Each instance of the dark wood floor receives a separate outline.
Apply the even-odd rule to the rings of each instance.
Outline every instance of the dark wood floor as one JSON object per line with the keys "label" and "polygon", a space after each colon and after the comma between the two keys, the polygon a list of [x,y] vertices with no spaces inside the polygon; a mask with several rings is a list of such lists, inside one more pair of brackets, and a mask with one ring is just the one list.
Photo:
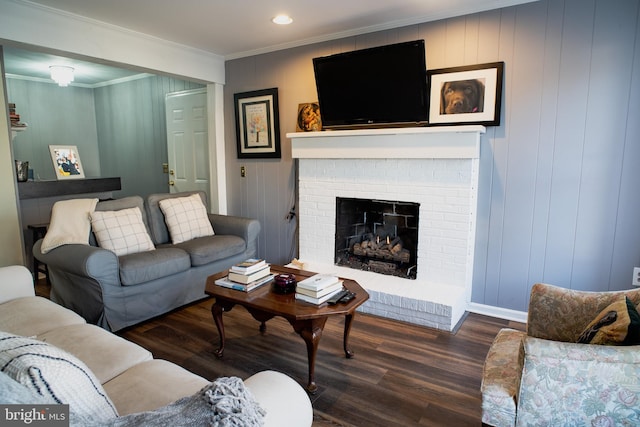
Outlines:
{"label": "dark wood floor", "polygon": [[[366,427],[413,426],[481,426],[481,399],[479,391],[483,361],[494,337],[501,327],[524,328],[522,324],[470,313],[455,334],[358,313],[351,330],[350,345],[355,354],[353,359],[345,359],[342,347],[343,318],[330,318],[327,322],[319,347],[316,364],[317,393],[311,397],[315,415],[314,427],[334,425]],[[247,377],[262,370],[271,369],[286,373],[305,386],[307,378],[307,362],[305,344],[284,319],[274,318],[268,322],[266,332],[262,335],[258,329],[259,324],[240,306],[224,314],[226,336],[225,355],[220,360],[213,353],[218,345],[218,336],[210,311],[213,300],[207,299],[123,331],[120,335],[149,349],[155,357],[170,360],[208,379],[224,376]]]}

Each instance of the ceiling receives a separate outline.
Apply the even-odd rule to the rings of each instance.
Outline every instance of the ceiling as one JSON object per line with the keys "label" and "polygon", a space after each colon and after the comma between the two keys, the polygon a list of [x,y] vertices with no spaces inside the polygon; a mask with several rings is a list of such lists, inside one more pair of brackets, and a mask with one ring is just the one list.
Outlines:
{"label": "ceiling", "polygon": [[[330,0],[314,3],[302,0],[182,0],[178,2],[170,0],[30,0],[33,7],[43,7],[50,12],[71,15],[83,20],[98,21],[219,55],[228,60],[318,42],[484,11],[528,2],[533,0],[366,0],[356,1]],[[100,64],[93,64],[5,46],[5,72],[9,74],[48,79],[48,66],[54,62],[73,65],[76,70],[75,84],[93,85],[138,73]],[[293,17],[293,23],[286,26],[275,25],[270,20],[281,12]]]}

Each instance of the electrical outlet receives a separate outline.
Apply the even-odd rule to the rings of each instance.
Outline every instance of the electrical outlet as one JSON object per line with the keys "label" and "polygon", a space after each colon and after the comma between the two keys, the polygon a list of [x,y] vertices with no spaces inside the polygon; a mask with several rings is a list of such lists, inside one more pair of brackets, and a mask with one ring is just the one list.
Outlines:
{"label": "electrical outlet", "polygon": [[640,288],[640,267],[635,267],[633,271],[633,275],[632,284],[634,286],[639,286]]}

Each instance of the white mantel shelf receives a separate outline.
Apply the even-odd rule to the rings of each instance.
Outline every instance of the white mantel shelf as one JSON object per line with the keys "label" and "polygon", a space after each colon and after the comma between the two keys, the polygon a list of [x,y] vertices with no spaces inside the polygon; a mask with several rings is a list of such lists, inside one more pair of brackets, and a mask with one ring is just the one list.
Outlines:
{"label": "white mantel shelf", "polygon": [[292,153],[292,158],[342,158],[455,158],[459,159],[470,158],[479,158],[480,142],[480,135],[485,133],[485,127],[477,125],[460,126],[368,129],[286,133],[286,137],[291,139]]}

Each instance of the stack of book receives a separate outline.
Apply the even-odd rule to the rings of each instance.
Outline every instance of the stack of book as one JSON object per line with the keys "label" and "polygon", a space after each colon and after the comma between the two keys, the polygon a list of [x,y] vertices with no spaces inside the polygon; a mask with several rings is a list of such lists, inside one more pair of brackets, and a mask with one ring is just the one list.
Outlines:
{"label": "stack of book", "polygon": [[332,274],[316,274],[297,283],[295,298],[312,304],[319,305],[325,302],[343,289],[343,280]]}
{"label": "stack of book", "polygon": [[9,103],[9,113],[11,125],[12,128],[22,127],[26,127],[25,123],[20,122],[20,116],[16,111],[16,107],[15,103]]}
{"label": "stack of book", "polygon": [[271,281],[275,275],[270,273],[270,266],[264,259],[249,259],[233,266],[229,270],[228,275],[215,281],[216,285],[243,291],[248,292],[261,286]]}

